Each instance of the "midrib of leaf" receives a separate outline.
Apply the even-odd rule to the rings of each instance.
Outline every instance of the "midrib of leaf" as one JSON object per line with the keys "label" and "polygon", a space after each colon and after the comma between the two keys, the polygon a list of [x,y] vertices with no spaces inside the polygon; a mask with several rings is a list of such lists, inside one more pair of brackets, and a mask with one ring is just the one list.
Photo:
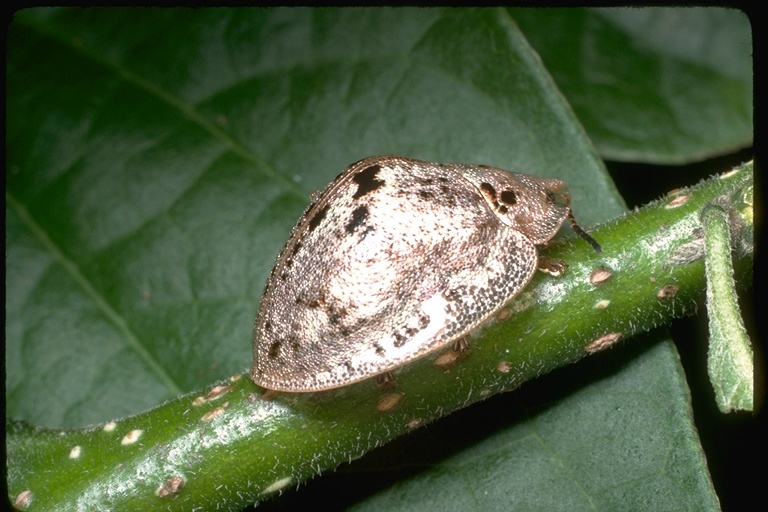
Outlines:
{"label": "midrib of leaf", "polygon": [[135,73],[123,65],[115,62],[94,49],[83,44],[74,44],[73,41],[81,41],[71,35],[57,30],[49,24],[41,23],[26,17],[19,17],[18,21],[46,36],[68,47],[74,52],[79,54],[113,72],[137,88],[146,92],[167,104],[208,133],[214,138],[219,140],[235,154],[242,158],[265,176],[281,184],[289,193],[306,201],[306,192],[302,190],[291,180],[277,172],[264,160],[254,154],[223,130],[203,116],[195,107],[162,89],[151,81]]}
{"label": "midrib of leaf", "polygon": [[182,393],[182,390],[166,370],[147,350],[122,316],[112,307],[81,270],[79,266],[65,254],[63,250],[49,237],[47,233],[33,217],[22,203],[6,190],[6,202],[14,211],[22,222],[54,258],[74,280],[99,309],[116,327],[123,336],[129,346],[134,350],[150,369],[165,385],[171,392],[177,395]]}

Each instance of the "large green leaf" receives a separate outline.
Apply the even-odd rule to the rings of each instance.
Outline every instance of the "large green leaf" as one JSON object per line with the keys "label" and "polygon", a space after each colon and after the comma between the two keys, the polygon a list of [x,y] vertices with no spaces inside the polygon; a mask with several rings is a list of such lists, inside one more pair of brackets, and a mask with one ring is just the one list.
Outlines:
{"label": "large green leaf", "polygon": [[[562,177],[571,185],[578,215],[587,224],[619,212],[619,200],[569,110],[560,101],[546,75],[524,68],[533,57],[504,11],[376,10],[86,10],[22,10],[11,29],[13,51],[8,64],[9,125],[8,170],[8,396],[12,414],[49,426],[80,425],[132,413],[245,368],[249,363],[252,319],[269,270],[284,239],[310,197],[350,163],[370,154],[395,153],[436,161],[468,161]],[[41,379],[37,387],[28,383],[30,373]],[[503,44],[495,54],[483,49]]]}
{"label": "large green leaf", "polygon": [[[618,214],[622,204],[581,128],[506,10],[344,9],[344,10],[37,9],[18,12],[10,28],[8,78],[6,347],[7,414],[52,427],[83,426],[140,411],[243,369],[250,365],[251,321],[275,255],[312,192],[322,187],[348,164],[372,153],[394,153],[436,161],[480,162],[539,175],[563,177],[572,189],[577,216],[585,226]],[[564,508],[623,507],[659,483],[647,478],[614,478],[625,467],[628,474],[670,473],[696,483],[664,497],[671,508],[717,508],[689,416],[687,391],[673,351],[664,343],[653,345],[615,375],[584,376],[578,392],[562,389],[544,413],[522,421],[517,413],[493,436],[489,431],[467,442],[457,457],[466,481],[477,469],[464,463],[469,458],[481,463],[493,487],[536,503],[550,489],[553,459],[572,476],[556,496],[545,496]],[[478,508],[504,508],[508,500],[474,496]],[[516,468],[495,463],[494,457],[524,465],[524,478],[507,478]],[[651,433],[662,405],[677,412]],[[612,409],[621,428],[604,431],[605,416]],[[450,499],[455,485],[441,476],[442,499]],[[627,443],[658,436],[663,441],[639,445],[626,452]],[[604,391],[660,386],[641,394]],[[534,398],[524,409],[536,411],[543,405]],[[648,394],[658,399],[657,407],[644,407]],[[649,472],[641,473],[647,460],[658,461]],[[587,463],[594,480],[581,477]],[[604,432],[586,440],[585,432]]]}
{"label": "large green leaf", "polygon": [[704,8],[666,8],[640,9],[512,9],[513,16],[565,95],[601,154],[605,159],[679,164],[731,152],[753,144],[751,36],[750,22],[744,13],[734,9]]}

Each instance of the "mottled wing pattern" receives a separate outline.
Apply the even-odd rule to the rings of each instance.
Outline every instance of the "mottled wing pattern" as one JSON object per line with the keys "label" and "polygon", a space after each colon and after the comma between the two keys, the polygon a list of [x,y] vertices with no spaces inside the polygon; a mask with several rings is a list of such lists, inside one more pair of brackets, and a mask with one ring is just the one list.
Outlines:
{"label": "mottled wing pattern", "polygon": [[270,390],[307,391],[338,387],[382,373],[447,344],[471,330],[521,290],[536,270],[537,250],[527,237],[503,224],[491,210],[481,191],[461,174],[462,166],[434,164],[393,157],[375,157],[353,164],[334,181],[304,213],[279,256],[265,292],[255,326],[253,380]]}

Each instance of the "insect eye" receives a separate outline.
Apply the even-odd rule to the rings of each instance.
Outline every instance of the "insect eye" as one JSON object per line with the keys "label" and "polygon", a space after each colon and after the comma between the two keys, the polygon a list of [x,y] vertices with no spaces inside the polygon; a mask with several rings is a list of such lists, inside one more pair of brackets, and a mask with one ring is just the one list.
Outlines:
{"label": "insect eye", "polygon": [[547,189],[545,193],[547,201],[550,205],[568,208],[570,207],[570,194],[566,192],[555,190]]}

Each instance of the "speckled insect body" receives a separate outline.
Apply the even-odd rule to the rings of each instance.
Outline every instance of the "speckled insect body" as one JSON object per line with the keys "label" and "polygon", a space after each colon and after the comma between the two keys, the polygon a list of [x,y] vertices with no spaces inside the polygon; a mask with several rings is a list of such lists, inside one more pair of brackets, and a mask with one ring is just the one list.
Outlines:
{"label": "speckled insect body", "polygon": [[471,331],[520,292],[537,270],[537,246],[550,240],[570,213],[570,195],[565,184],[559,180],[534,177],[485,166],[457,164],[439,164],[397,157],[381,156],[358,161],[338,176],[304,212],[279,256],[267,284],[254,329],[254,364],[250,375],[256,383],[268,389],[299,392],[336,388],[380,374],[449,344]]}

